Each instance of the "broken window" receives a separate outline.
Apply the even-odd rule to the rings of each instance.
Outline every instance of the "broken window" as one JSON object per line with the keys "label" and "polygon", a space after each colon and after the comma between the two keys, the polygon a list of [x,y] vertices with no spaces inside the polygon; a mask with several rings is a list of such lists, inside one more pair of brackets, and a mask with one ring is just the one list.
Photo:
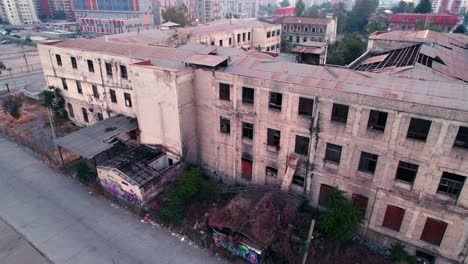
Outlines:
{"label": "broken window", "polygon": [[55,57],[56,57],[56,61],[58,66],[62,66],[62,62],[61,57],[59,54],[56,54]]}
{"label": "broken window", "polygon": [[268,176],[272,177],[277,178],[278,173],[278,169],[268,166],[266,166],[266,176]]}
{"label": "broken window", "polygon": [[358,170],[365,172],[372,173],[372,175],[375,171],[378,158],[378,155],[373,154],[365,152],[361,152],[361,155]]}
{"label": "broken window", "polygon": [[223,45],[223,40],[219,40],[219,46],[222,47]]}
{"label": "broken window", "polygon": [[93,94],[94,98],[99,99],[99,95],[98,90],[96,85],[92,85]]}
{"label": "broken window", "polygon": [[337,145],[329,143],[327,143],[326,147],[325,160],[328,161],[339,164],[340,163],[342,148],[342,146]]}
{"label": "broken window", "polygon": [[112,103],[117,103],[116,93],[115,90],[111,89],[109,89],[110,97]]}
{"label": "broken window", "polygon": [[87,60],[87,63],[89,72],[94,72],[94,68],[93,61],[91,60]]}
{"label": "broken window", "polygon": [[84,93],[82,91],[82,87],[80,81],[76,81],[77,90],[79,94],[80,94]]}
{"label": "broken window", "polygon": [[398,232],[399,232],[404,217],[405,211],[404,209],[395,206],[389,205],[388,204],[385,214],[382,226]]}
{"label": "broken window", "polygon": [[228,118],[220,117],[220,131],[221,133],[230,134],[230,120]]}
{"label": "broken window", "polygon": [[460,194],[464,185],[466,178],[467,177],[456,174],[447,172],[443,172],[438,188],[437,192],[443,194],[457,198]]}
{"label": "broken window", "polygon": [[67,103],[68,112],[70,117],[74,118],[74,114],[73,105],[72,107],[71,103]]}
{"label": "broken window", "polygon": [[246,40],[246,33],[242,33],[242,41],[245,42]]}
{"label": "broken window", "polygon": [[252,169],[253,165],[252,160],[251,160],[247,158],[242,158],[241,161],[241,178],[245,180],[251,181],[252,179]]}
{"label": "broken window", "polygon": [[426,141],[431,125],[431,121],[415,118],[411,118],[410,124],[408,129],[407,138],[410,138],[419,140]]}
{"label": "broken window", "polygon": [[229,46],[233,45],[232,44],[232,38],[230,36],[229,41]]}
{"label": "broken window", "polygon": [[293,184],[303,187],[305,183],[305,179],[304,176],[296,175],[294,175],[292,179],[292,184]]}
{"label": "broken window", "polygon": [[251,33],[249,31],[248,34],[248,38],[247,36],[248,40],[249,42],[251,38]]}
{"label": "broken window", "polygon": [[88,113],[86,109],[84,108],[82,108],[82,110],[83,120],[88,123],[89,122]]}
{"label": "broken window", "polygon": [[468,149],[468,127],[464,127],[460,126],[454,143],[454,146]]}
{"label": "broken window", "polygon": [[126,79],[128,78],[127,70],[126,66],[122,65],[120,65],[120,72],[121,78]]}
{"label": "broken window", "polygon": [[295,148],[295,153],[303,155],[308,155],[309,147],[309,140],[311,140],[307,137],[296,135]]}
{"label": "broken window", "polygon": [[128,93],[124,93],[125,106],[130,107],[132,107],[131,95]]}
{"label": "broken window", "polygon": [[68,86],[65,78],[61,78],[62,84],[64,90],[68,90]]}
{"label": "broken window", "polygon": [[353,194],[352,197],[352,203],[358,207],[362,210],[363,214],[365,214],[367,208],[368,202],[368,198],[364,196],[357,194]]}
{"label": "broken window", "polygon": [[269,109],[273,109],[281,111],[282,105],[282,94],[280,93],[270,92],[269,103]]}
{"label": "broken window", "polygon": [[97,113],[98,120],[101,121],[103,120],[103,114],[101,113]]}
{"label": "broken window", "polygon": [[72,68],[77,69],[77,61],[75,57],[71,57],[71,60]]}
{"label": "broken window", "polygon": [[221,100],[230,101],[230,85],[225,83],[219,83],[219,99]]}
{"label": "broken window", "polygon": [[385,129],[388,113],[374,110],[370,110],[370,112],[368,124],[368,129],[371,129],[384,132]]}
{"label": "broken window", "polygon": [[338,104],[333,104],[332,111],[331,120],[337,122],[345,123],[346,125],[348,115],[349,107],[348,105]]}
{"label": "broken window", "polygon": [[280,33],[280,29],[278,29],[276,35],[278,35],[279,37]]}
{"label": "broken window", "polygon": [[298,113],[299,115],[312,116],[313,112],[313,108],[314,100],[312,99],[300,97],[299,100],[299,104]]}
{"label": "broken window", "polygon": [[447,223],[442,221],[431,218],[427,218],[424,228],[421,235],[420,239],[434,245],[439,246],[441,243],[448,225]]}
{"label": "broken window", "polygon": [[270,146],[279,147],[280,143],[280,139],[281,133],[279,130],[275,130],[275,129],[268,128],[267,133],[267,145]]}
{"label": "broken window", "polygon": [[328,207],[329,198],[330,194],[334,191],[334,187],[325,184],[321,184],[318,203],[319,205],[324,207]]}
{"label": "broken window", "polygon": [[417,174],[418,169],[418,165],[400,161],[397,170],[396,175],[396,179],[402,181],[412,184],[413,184],[415,178]]}
{"label": "broken window", "polygon": [[271,32],[269,30],[267,33],[267,38],[270,38],[271,36]]}
{"label": "broken window", "polygon": [[241,34],[239,34],[241,33],[237,34],[237,43],[240,43]]}
{"label": "broken window", "polygon": [[210,43],[211,46],[214,46],[215,45],[215,41],[213,39]]}
{"label": "broken window", "polygon": [[250,123],[244,122],[242,122],[242,137],[245,138],[249,139],[253,139],[254,127],[254,125]]}
{"label": "broken window", "polygon": [[111,63],[107,63],[106,61],[105,66],[106,70],[106,74],[109,76],[112,76],[112,67]]}
{"label": "broken window", "polygon": [[242,103],[247,104],[253,104],[254,102],[254,90],[253,88],[243,87],[242,90]]}

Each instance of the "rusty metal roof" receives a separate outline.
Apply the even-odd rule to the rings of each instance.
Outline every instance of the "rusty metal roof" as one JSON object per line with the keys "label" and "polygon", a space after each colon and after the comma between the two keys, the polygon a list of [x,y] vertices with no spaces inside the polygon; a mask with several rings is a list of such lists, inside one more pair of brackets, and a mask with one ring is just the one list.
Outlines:
{"label": "rusty metal roof", "polygon": [[314,54],[323,54],[325,52],[325,48],[308,47],[300,46],[296,46],[292,51],[297,53]]}

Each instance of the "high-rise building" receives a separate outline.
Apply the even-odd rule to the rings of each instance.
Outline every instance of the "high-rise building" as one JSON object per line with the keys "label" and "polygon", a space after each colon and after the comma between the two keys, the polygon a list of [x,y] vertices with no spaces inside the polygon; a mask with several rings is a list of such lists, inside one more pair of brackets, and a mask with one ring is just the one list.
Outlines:
{"label": "high-rise building", "polygon": [[52,16],[56,18],[70,20],[75,20],[74,15],[73,13],[71,0],[49,0],[51,6],[52,12]]}
{"label": "high-rise building", "polygon": [[259,5],[259,1],[255,0],[222,0],[221,3],[221,16],[225,18],[253,18],[257,16]]}
{"label": "high-rise building", "polygon": [[0,0],[0,5],[1,13],[4,19],[9,21],[9,23],[14,25],[29,24],[34,24],[39,22],[38,13],[37,14],[36,4],[34,0]]}
{"label": "high-rise building", "polygon": [[432,3],[432,9],[433,13],[442,13],[459,14],[460,10],[463,6],[466,6],[466,0],[465,1],[461,0],[433,0]]}

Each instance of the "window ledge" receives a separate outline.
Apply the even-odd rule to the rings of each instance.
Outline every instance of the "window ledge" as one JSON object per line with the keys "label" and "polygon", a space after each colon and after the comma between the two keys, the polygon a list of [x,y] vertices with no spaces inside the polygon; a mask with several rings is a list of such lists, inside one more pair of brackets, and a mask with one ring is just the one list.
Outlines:
{"label": "window ledge", "polygon": [[280,109],[273,108],[269,107],[269,111],[273,112],[274,113],[281,113],[282,110]]}
{"label": "window ledge", "polygon": [[267,145],[267,151],[274,152],[276,153],[279,152],[280,148],[279,146],[273,146]]}
{"label": "window ledge", "polygon": [[401,189],[407,191],[412,191],[413,187],[413,184],[403,181],[396,179],[395,178],[393,186],[399,189]]}
{"label": "window ledge", "polygon": [[360,177],[367,179],[373,179],[374,175],[374,173],[358,170],[357,170],[356,174],[359,178]]}
{"label": "window ledge", "polygon": [[253,139],[243,137],[242,139],[242,143],[247,143],[245,144],[253,145]]}
{"label": "window ledge", "polygon": [[335,170],[338,170],[339,166],[339,163],[333,162],[328,160],[324,160],[324,167]]}

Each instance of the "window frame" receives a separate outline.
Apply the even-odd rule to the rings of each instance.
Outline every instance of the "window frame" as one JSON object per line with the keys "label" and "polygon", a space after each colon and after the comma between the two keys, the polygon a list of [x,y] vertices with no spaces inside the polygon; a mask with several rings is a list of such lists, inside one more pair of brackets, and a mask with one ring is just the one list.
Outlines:
{"label": "window frame", "polygon": [[[413,185],[416,178],[419,169],[419,165],[403,161],[399,161],[396,172],[395,176],[395,180],[396,180]],[[412,177],[411,181],[407,180],[410,178],[406,179],[404,178],[407,177]],[[407,174],[409,173],[414,173],[414,175],[412,176]],[[403,173],[403,175],[400,174]]]}
{"label": "window frame", "polygon": [[95,71],[93,61],[88,59],[87,61],[88,69],[89,72],[94,73]]}
{"label": "window frame", "polygon": [[[330,162],[336,164],[340,164],[343,148],[342,146],[331,143],[326,143],[325,157],[325,161]],[[338,155],[338,159],[337,161],[332,158],[333,153],[335,153],[335,155]],[[336,149],[332,149],[335,148],[336,146]],[[338,152],[339,154],[339,155],[337,154]]]}
{"label": "window frame", "polygon": [[[463,190],[464,185],[466,181],[467,177],[462,175],[457,174],[444,171],[442,174],[437,190],[437,193],[448,196],[453,198],[458,199]],[[442,187],[446,188],[446,190],[441,190],[441,186]],[[453,178],[459,178],[458,180]],[[452,192],[455,191],[455,193]]]}
{"label": "window frame", "polygon": [[453,146],[457,148],[460,148],[468,150],[468,127],[460,126],[457,133]]}
{"label": "window frame", "polygon": [[298,186],[303,187],[304,187],[305,183],[305,176],[294,174],[292,178],[292,179],[291,183]]}
{"label": "window frame", "polygon": [[99,94],[97,86],[98,85],[92,84],[93,97],[96,99],[99,99]]}
{"label": "window frame", "polygon": [[277,178],[278,176],[278,169],[275,168],[270,166],[266,166],[265,168],[265,172],[266,176]]}
{"label": "window frame", "polygon": [[124,79],[128,79],[128,74],[126,65],[119,65],[120,75],[121,78]]}
{"label": "window frame", "polygon": [[68,86],[66,78],[61,78],[62,84],[62,86],[64,90],[68,90]]}
{"label": "window frame", "polygon": [[[347,122],[348,117],[349,113],[349,105],[340,104],[336,103],[333,103],[331,117],[331,121],[335,122],[340,123],[346,124]],[[340,111],[344,111],[346,113],[340,113]]]}
{"label": "window frame", "polygon": [[[424,119],[412,117],[409,124],[407,134],[407,138],[426,142],[429,135],[432,124],[432,122],[433,121]],[[426,130],[426,126],[428,126],[426,132],[422,130]]]}
{"label": "window frame", "polygon": [[367,173],[374,174],[376,170],[379,156],[376,154],[371,153],[362,151],[361,152],[358,169],[359,171]]}
{"label": "window frame", "polygon": [[267,145],[273,147],[280,147],[281,139],[281,131],[279,130],[274,129],[270,128],[267,128]]}
{"label": "window frame", "polygon": [[270,92],[269,93],[269,109],[272,110],[277,111],[281,111],[282,109],[282,99],[283,95],[282,93]]}
{"label": "window frame", "polygon": [[124,93],[124,99],[125,105],[126,107],[130,107],[130,108],[132,107],[132,103],[131,94],[127,93]]}
{"label": "window frame", "polygon": [[61,55],[59,54],[55,54],[56,62],[58,66],[63,66],[63,61],[62,63]]}
{"label": "window frame", "polygon": [[230,134],[230,119],[222,116],[220,116],[220,133],[225,134]]}
{"label": "window frame", "polygon": [[[255,101],[255,92],[254,88],[244,87],[242,87],[242,103],[244,104],[248,104],[253,105]],[[249,93],[251,93],[251,99],[249,94]]]}
{"label": "window frame", "polygon": [[242,138],[245,139],[253,140],[254,134],[254,124],[252,123],[246,122],[242,122]]}
{"label": "window frame", "polygon": [[109,95],[112,103],[116,103],[118,102],[117,100],[117,96],[115,90],[111,89],[109,89]]}
{"label": "window frame", "polygon": [[221,83],[220,81],[218,88],[218,96],[219,100],[226,101],[230,101],[230,86],[232,85],[225,83]]}
{"label": "window frame", "polygon": [[105,62],[106,75],[109,76],[113,76],[112,63],[108,62]]}
{"label": "window frame", "polygon": [[73,70],[74,69],[78,69],[77,61],[76,57],[72,56],[70,58]]}
{"label": "window frame", "polygon": [[[312,117],[313,115],[314,103],[314,99],[303,97],[299,97],[298,110],[298,115]],[[304,108],[308,108],[306,107],[311,107],[310,112],[308,111],[309,109],[304,110]]]}
{"label": "window frame", "polygon": [[385,130],[388,117],[388,113],[386,112],[375,110],[370,110],[367,128],[371,130],[382,132],[386,131]]}
{"label": "window frame", "polygon": [[[406,211],[406,210],[397,206],[388,204],[385,211],[384,218],[382,223],[382,227],[398,232],[400,232]],[[393,219],[391,214],[392,214],[391,210],[394,210],[393,214],[398,214],[399,219]]]}
{"label": "window frame", "polygon": [[89,123],[89,116],[88,112],[86,108],[82,107],[81,110],[82,110],[82,114],[84,122]]}
{"label": "window frame", "polygon": [[[448,223],[440,220],[438,219],[427,217],[426,220],[423,230],[420,237],[420,240],[436,246],[440,246],[442,242],[446,232],[447,231]],[[441,225],[439,226],[442,231],[440,237],[434,238],[435,230],[429,228],[436,226],[434,225]]]}
{"label": "window frame", "polygon": [[310,139],[309,137],[305,137],[300,135],[296,135],[295,140],[295,145],[294,152],[297,154],[307,156],[309,153]]}
{"label": "window frame", "polygon": [[69,115],[69,117],[74,118],[75,116],[73,106],[71,103],[67,103],[67,108]]}
{"label": "window frame", "polygon": [[79,94],[83,94],[82,86],[80,81],[76,80],[75,83],[76,81],[77,91]]}

